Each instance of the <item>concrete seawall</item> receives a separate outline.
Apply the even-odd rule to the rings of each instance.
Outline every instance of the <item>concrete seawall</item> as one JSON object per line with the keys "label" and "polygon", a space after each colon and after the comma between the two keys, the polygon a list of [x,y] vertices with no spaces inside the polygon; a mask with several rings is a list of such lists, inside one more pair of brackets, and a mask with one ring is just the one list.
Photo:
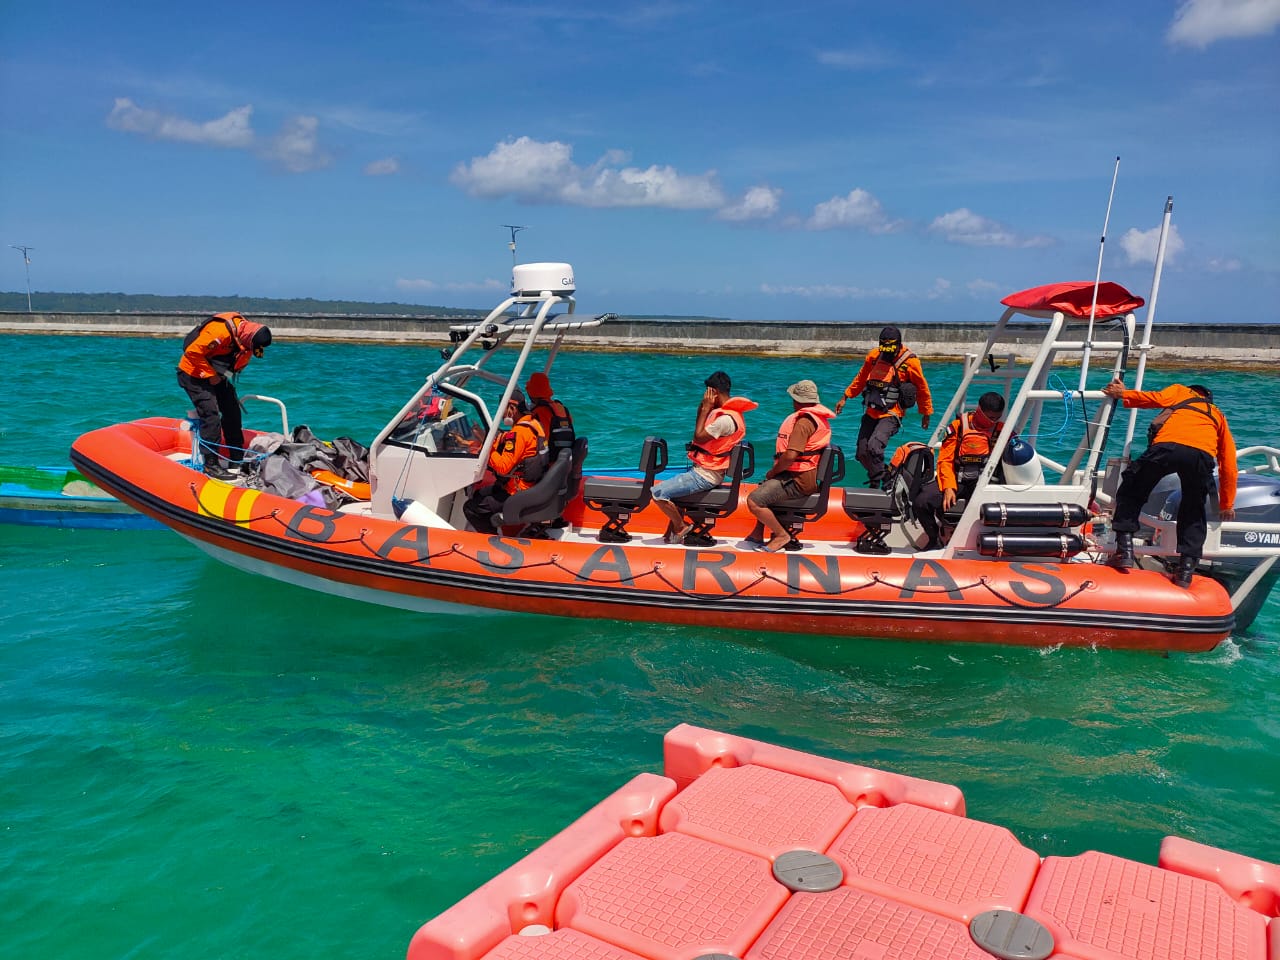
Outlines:
{"label": "concrete seawall", "polygon": [[[621,318],[598,327],[568,334],[565,347],[594,350],[681,353],[713,352],[761,355],[858,357],[875,344],[881,324],[842,322],[765,322]],[[1280,324],[1156,325],[1148,363],[1164,366],[1221,366],[1239,369],[1272,368],[1280,359]],[[450,325],[467,322],[469,318],[253,314],[253,320],[268,324],[277,338],[309,341],[447,344]],[[206,314],[96,314],[0,312],[0,334],[87,335],[179,338]],[[980,348],[991,325],[987,324],[921,322],[901,325],[906,343],[920,356],[931,359],[954,358]],[[1019,345],[1012,350],[1019,358],[1031,358],[1043,335],[1043,324],[1027,321],[1010,327]],[[1114,339],[1102,329],[1101,339]]]}

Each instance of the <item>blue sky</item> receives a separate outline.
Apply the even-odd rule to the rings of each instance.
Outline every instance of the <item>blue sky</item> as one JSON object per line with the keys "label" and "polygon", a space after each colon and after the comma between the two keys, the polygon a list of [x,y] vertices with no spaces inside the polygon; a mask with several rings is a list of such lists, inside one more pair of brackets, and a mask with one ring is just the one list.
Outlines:
{"label": "blue sky", "polygon": [[582,311],[893,322],[994,318],[1001,295],[1041,283],[1094,278],[1115,158],[1121,158],[1101,273],[1145,296],[1152,285],[1155,242],[1166,195],[1176,203],[1157,313],[1162,322],[1280,321],[1280,0],[1218,0],[1044,3],[726,2],[416,2],[405,0],[186,3],[4,2],[0,12],[0,289],[25,291],[23,255],[8,245],[28,244],[33,290],[226,295],[351,299],[484,307],[499,301],[510,283],[509,224],[520,225],[518,259],[572,262]]}

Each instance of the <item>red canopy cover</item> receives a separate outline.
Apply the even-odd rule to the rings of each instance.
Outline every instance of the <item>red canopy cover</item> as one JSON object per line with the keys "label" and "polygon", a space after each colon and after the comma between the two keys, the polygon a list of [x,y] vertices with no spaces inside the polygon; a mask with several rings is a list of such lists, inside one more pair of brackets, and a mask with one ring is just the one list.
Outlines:
{"label": "red canopy cover", "polygon": [[[1058,311],[1077,318],[1088,319],[1094,294],[1094,281],[1076,281],[1051,284],[1032,288],[1011,294],[1000,301],[1004,305],[1022,310],[1039,311]],[[1123,315],[1143,306],[1145,302],[1142,297],[1134,295],[1118,284],[1111,282],[1098,283],[1096,308],[1093,314],[1096,320]]]}

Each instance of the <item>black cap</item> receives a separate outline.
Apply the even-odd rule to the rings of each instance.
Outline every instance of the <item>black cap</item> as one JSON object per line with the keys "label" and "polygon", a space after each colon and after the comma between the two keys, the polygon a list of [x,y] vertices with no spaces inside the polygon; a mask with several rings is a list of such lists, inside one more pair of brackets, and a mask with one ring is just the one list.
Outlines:
{"label": "black cap", "polygon": [[901,333],[898,327],[890,325],[882,328],[879,337],[880,341],[884,341],[901,342]]}
{"label": "black cap", "polygon": [[252,346],[255,348],[264,348],[268,346],[272,343],[272,333],[268,327],[262,326],[254,335],[252,339]]}

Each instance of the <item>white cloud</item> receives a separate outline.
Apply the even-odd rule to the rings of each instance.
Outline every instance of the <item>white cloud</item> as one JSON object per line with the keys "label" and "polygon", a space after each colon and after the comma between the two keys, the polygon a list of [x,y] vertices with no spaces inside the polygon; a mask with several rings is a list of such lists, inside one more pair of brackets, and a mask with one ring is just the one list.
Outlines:
{"label": "white cloud", "polygon": [[767,219],[774,216],[778,213],[782,189],[765,186],[756,186],[748,189],[740,201],[723,207],[717,214],[718,219],[738,222]]}
{"label": "white cloud", "polygon": [[107,127],[125,132],[138,134],[159,140],[166,140],[233,149],[246,148],[252,144],[254,137],[250,122],[253,106],[247,105],[232,110],[220,118],[202,123],[195,122],[178,116],[141,108],[128,98],[115,98],[113,109],[106,119]]}
{"label": "white cloud", "polygon": [[263,156],[292,174],[326,168],[332,160],[318,146],[318,119],[313,116],[295,116],[286,121],[281,130],[263,152]]}
{"label": "white cloud", "polygon": [[[1130,228],[1120,239],[1120,244],[1127,256],[1128,264],[1154,264],[1157,256],[1160,228],[1156,227],[1146,231]],[[1176,224],[1170,224],[1169,232],[1166,241],[1165,257],[1167,262],[1172,262],[1185,246]]]}
{"label": "white cloud", "polygon": [[883,52],[872,48],[861,48],[863,49],[826,50],[818,52],[816,59],[822,65],[844,70],[876,70],[892,65],[893,59]]}
{"label": "white cloud", "polygon": [[902,227],[902,221],[893,221],[887,217],[879,200],[867,191],[857,188],[844,197],[836,197],[815,206],[813,213],[805,225],[809,230],[825,230],[846,228],[863,229],[876,234],[894,232]]}
{"label": "white cloud", "polygon": [[1210,272],[1217,273],[1228,273],[1240,271],[1243,267],[1242,263],[1238,259],[1232,258],[1213,258],[1206,262],[1206,267]]}
{"label": "white cloud", "polygon": [[1179,6],[1166,37],[1169,43],[1202,48],[1220,39],[1253,37],[1271,33],[1280,23],[1280,0],[1187,0]]}
{"label": "white cloud", "polygon": [[389,157],[369,162],[363,169],[363,173],[368,176],[382,176],[393,175],[399,172],[400,168],[398,157]]}
{"label": "white cloud", "polygon": [[1023,237],[1004,225],[975,213],[967,208],[961,208],[934,218],[928,229],[942,236],[949,242],[972,246],[1023,248],[1048,246],[1052,242],[1050,238],[1041,236]]}
{"label": "white cloud", "polygon": [[111,112],[106,119],[107,127],[124,132],[137,134],[157,140],[164,140],[229,149],[249,149],[258,146],[258,154],[293,174],[327,167],[332,160],[318,147],[318,119],[313,116],[296,116],[286,120],[279,133],[267,143],[260,145],[251,126],[252,104],[233,109],[218,119],[201,123],[177,116],[139,107],[130,98],[116,98]]}
{"label": "white cloud", "polygon": [[713,209],[723,206],[726,200],[713,171],[700,175],[683,175],[671,166],[619,167],[626,157],[619,151],[609,151],[598,162],[583,168],[572,161],[572,146],[556,141],[540,142],[525,136],[497,144],[489,154],[457,166],[450,176],[451,181],[472,195],[486,197],[512,196],[529,203],[558,203],[589,207],[658,207],[678,209]]}
{"label": "white cloud", "polygon": [[439,291],[456,292],[490,292],[498,290],[506,291],[509,287],[509,281],[501,281],[494,279],[486,279],[482,281],[440,283],[429,279],[407,278],[400,278],[395,281],[395,286],[401,290],[411,292]]}
{"label": "white cloud", "polygon": [[847,299],[856,300],[876,298],[881,299],[904,299],[915,295],[887,288],[865,288],[854,286],[834,284],[804,285],[789,285],[761,284],[760,292],[767,295],[795,296],[813,299]]}

